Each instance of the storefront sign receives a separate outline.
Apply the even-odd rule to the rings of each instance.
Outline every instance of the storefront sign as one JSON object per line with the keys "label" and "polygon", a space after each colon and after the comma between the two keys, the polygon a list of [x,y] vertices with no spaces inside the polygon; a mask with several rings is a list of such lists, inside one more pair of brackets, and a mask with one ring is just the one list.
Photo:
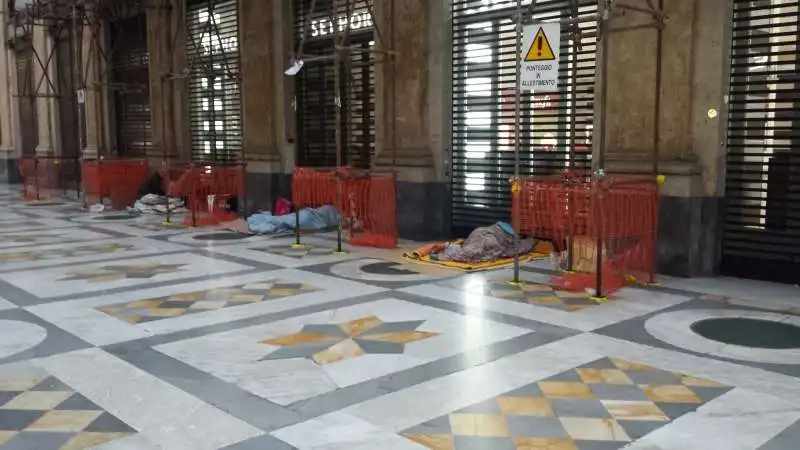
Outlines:
{"label": "storefront sign", "polygon": [[[337,17],[335,21],[339,32],[343,32],[347,29],[352,32],[373,27],[372,19],[369,11],[365,9],[352,13],[349,18],[344,14]],[[331,35],[336,32],[333,21],[329,18],[316,19],[311,21],[311,37],[318,37]]]}

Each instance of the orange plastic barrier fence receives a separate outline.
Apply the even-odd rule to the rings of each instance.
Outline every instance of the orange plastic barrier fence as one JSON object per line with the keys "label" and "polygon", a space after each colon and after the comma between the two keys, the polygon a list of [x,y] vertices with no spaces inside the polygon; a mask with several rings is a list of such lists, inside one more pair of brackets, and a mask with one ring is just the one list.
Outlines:
{"label": "orange plastic barrier fence", "polygon": [[335,206],[339,214],[343,229],[349,233],[348,242],[352,245],[385,248],[396,248],[398,239],[396,220],[396,183],[393,175],[360,174],[350,168],[340,168],[333,170],[319,170],[307,168],[295,168],[292,180],[292,200],[295,208],[318,207],[328,204]]}
{"label": "orange plastic barrier fence", "polygon": [[74,158],[67,158],[43,156],[25,157],[20,159],[18,166],[23,185],[22,196],[23,200],[39,200],[49,198],[58,195],[65,196],[69,190],[74,190],[77,196],[79,188],[79,161]]}
{"label": "orange plastic barrier fence", "polygon": [[592,287],[599,296],[618,290],[631,278],[652,283],[655,278],[655,257],[660,195],[656,178],[614,176],[588,181],[580,179],[548,180],[522,179],[512,182],[512,216],[516,227],[521,233],[551,240],[557,252],[567,255],[565,267],[567,273],[554,277],[553,282],[568,290],[582,291]]}
{"label": "orange plastic barrier fence", "polygon": [[244,196],[244,183],[246,167],[242,164],[228,165],[203,165],[187,165],[182,168],[169,168],[162,171],[166,191],[169,196],[184,198],[190,214],[185,219],[185,225],[194,227],[218,225],[223,222],[233,220],[238,217],[238,212],[230,210],[230,202],[235,198],[241,200]]}
{"label": "orange plastic barrier fence", "polygon": [[112,208],[118,210],[133,205],[137,199],[139,192],[149,176],[149,167],[146,160],[128,159],[101,159],[84,161],[81,166],[82,177],[86,202],[91,203],[110,199]]}

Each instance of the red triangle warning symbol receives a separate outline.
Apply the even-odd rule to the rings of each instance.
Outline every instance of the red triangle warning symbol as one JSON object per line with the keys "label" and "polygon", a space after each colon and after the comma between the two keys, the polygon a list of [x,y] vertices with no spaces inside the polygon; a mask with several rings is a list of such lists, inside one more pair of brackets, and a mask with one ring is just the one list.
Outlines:
{"label": "red triangle warning symbol", "polygon": [[548,39],[542,27],[539,28],[525,56],[524,61],[528,62],[547,61],[555,60],[555,56]]}

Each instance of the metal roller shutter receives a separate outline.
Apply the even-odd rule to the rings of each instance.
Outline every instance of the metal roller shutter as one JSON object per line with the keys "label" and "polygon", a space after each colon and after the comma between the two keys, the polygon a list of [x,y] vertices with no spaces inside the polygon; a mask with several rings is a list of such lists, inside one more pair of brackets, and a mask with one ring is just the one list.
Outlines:
{"label": "metal roller shutter", "polygon": [[800,7],[797,0],[734,0],[727,151],[726,196],[722,250],[722,268],[726,274],[796,283],[800,281],[800,55]]}
{"label": "metal roller shutter", "polygon": [[238,9],[238,0],[202,0],[187,4],[187,55],[191,71],[189,79],[191,132],[192,136],[192,161],[205,161],[229,163],[242,161],[242,133]]}
{"label": "metal roller shutter", "polygon": [[144,157],[152,147],[152,137],[149,80],[149,57],[147,45],[147,29],[146,14],[112,21],[110,26],[111,44],[111,76],[116,126],[116,144],[119,157]]}
{"label": "metal roller shutter", "polygon": [[[510,212],[509,180],[514,171],[516,34],[515,29],[516,0],[453,0],[453,61],[452,160],[451,173],[452,195],[452,226],[454,234],[465,235],[478,226],[484,226],[498,220],[509,220]],[[555,173],[566,168],[587,169],[591,166],[591,136],[592,132],[596,41],[596,0],[538,0],[532,14],[534,20],[564,20],[578,16],[577,26],[582,31],[576,43],[569,37],[569,25],[562,25],[559,91],[551,94],[523,94],[521,100],[521,175],[543,175]],[[530,1],[522,2],[526,8]]]}
{"label": "metal roller shutter", "polygon": [[38,144],[38,120],[36,112],[36,103],[33,97],[34,84],[33,67],[33,52],[29,40],[20,44],[16,51],[17,87],[19,95],[17,98],[17,103],[19,110],[19,119],[21,130],[22,156],[34,156],[36,147]]}
{"label": "metal roller shutter", "polygon": [[[342,129],[343,163],[368,169],[374,152],[375,76],[373,55],[367,51],[373,43],[374,27],[365,1],[340,1],[335,20],[331,20],[332,0],[316,0],[315,12],[310,12],[311,0],[295,1],[295,41],[297,47],[301,39],[306,17],[310,14],[310,22],[303,51],[304,55],[331,55],[334,51],[334,25],[342,27],[348,22],[350,28],[347,45],[360,47],[364,52],[354,52],[341,63],[340,87],[342,94]],[[334,60],[308,62],[297,76],[296,95],[298,142],[298,166],[324,167],[336,165]]]}

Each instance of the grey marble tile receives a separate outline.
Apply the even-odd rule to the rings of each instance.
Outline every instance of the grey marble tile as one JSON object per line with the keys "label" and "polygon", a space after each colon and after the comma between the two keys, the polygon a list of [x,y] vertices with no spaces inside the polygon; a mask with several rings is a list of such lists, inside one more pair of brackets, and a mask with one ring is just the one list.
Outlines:
{"label": "grey marble tile", "polygon": [[[15,309],[11,310],[0,311],[0,320],[7,324],[17,324],[29,327],[35,327],[47,334],[41,342],[33,341],[28,345],[17,347],[21,351],[10,354],[0,355],[0,364],[22,361],[29,359],[38,358],[85,348],[92,347],[90,344],[22,309]],[[10,336],[5,342],[15,338],[15,336]],[[0,344],[0,351],[4,346]]]}

